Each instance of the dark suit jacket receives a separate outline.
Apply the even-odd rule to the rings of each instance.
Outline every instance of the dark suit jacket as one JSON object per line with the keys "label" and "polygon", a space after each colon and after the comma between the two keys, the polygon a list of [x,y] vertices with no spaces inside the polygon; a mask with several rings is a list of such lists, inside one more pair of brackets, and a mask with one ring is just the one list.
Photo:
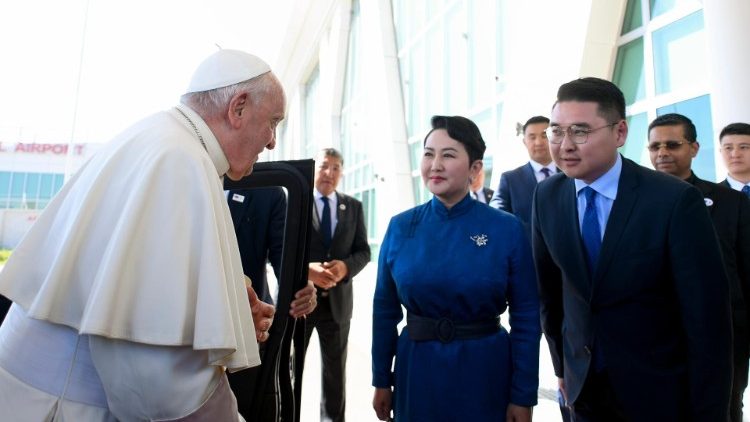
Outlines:
{"label": "dark suit jacket", "polygon": [[[642,421],[727,420],[731,374],[731,337],[728,286],[715,233],[702,197],[697,189],[669,175],[657,173],[624,158],[616,197],[609,217],[596,270],[589,277],[579,228],[574,181],[560,173],[539,184],[534,198],[532,222],[533,247],[540,292],[542,325],[548,341],[557,377],[564,377],[569,401],[576,402],[589,370],[595,337],[615,394],[628,419]],[[551,209],[556,212],[539,212]]]}
{"label": "dark suit jacket", "polygon": [[747,358],[750,349],[748,343],[748,330],[750,326],[750,315],[747,308],[747,300],[750,296],[750,200],[743,194],[726,186],[702,180],[692,174],[687,181],[697,187],[704,197],[717,234],[721,248],[729,284],[734,330],[734,342],[735,354]]}
{"label": "dark suit jacket", "polygon": [[310,247],[310,262],[323,262],[336,259],[341,260],[345,263],[348,269],[348,275],[333,288],[328,291],[331,310],[335,322],[343,322],[351,319],[353,307],[353,291],[351,281],[365,266],[370,260],[370,248],[368,243],[363,211],[361,202],[347,195],[337,192],[337,222],[329,251],[325,249],[320,232],[320,223],[316,209],[313,209],[313,217]]}
{"label": "dark suit jacket", "polygon": [[492,189],[485,187],[484,186],[483,191],[485,198],[485,203],[489,204],[493,196],[494,192]]}
{"label": "dark suit jacket", "polygon": [[270,262],[278,280],[280,272],[286,214],[286,196],[282,189],[277,187],[229,191],[228,203],[232,217],[238,242],[244,274],[250,278],[254,289],[259,298],[267,303],[273,303],[267,282],[266,271],[266,261]]}
{"label": "dark suit jacket", "polygon": [[515,169],[502,173],[499,186],[491,200],[490,205],[513,214],[519,218],[523,224],[527,234],[530,233],[530,227],[532,203],[532,199],[537,183],[533,168],[529,162]]}

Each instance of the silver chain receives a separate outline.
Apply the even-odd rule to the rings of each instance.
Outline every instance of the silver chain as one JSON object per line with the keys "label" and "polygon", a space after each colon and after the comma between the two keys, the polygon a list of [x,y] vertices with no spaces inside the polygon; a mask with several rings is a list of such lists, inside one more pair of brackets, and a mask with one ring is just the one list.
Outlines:
{"label": "silver chain", "polygon": [[180,108],[176,107],[175,108],[187,121],[192,127],[202,145],[207,152],[207,147],[203,138],[193,121],[180,109]]}

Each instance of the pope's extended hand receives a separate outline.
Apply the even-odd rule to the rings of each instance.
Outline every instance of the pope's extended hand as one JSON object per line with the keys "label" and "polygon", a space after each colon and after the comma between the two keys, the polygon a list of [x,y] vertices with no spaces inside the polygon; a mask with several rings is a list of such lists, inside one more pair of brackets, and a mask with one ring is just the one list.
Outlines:
{"label": "pope's extended hand", "polygon": [[268,330],[269,330],[272,324],[275,311],[275,306],[260,301],[254,289],[250,286],[246,286],[256,334],[256,340],[259,342],[264,342],[268,340],[269,336]]}

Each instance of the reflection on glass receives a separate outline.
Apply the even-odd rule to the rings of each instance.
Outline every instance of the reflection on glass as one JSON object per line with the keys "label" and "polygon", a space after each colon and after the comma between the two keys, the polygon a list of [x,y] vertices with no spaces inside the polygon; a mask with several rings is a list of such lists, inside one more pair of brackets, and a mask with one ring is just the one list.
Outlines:
{"label": "reflection on glass", "polygon": [[708,79],[707,60],[701,59],[706,57],[706,45],[703,18],[703,12],[699,11],[675,22],[653,33],[654,70],[656,93],[660,94],[688,89],[696,84],[696,81],[704,81]]}
{"label": "reflection on glass", "polygon": [[650,4],[651,18],[659,16],[676,8],[684,6],[693,5],[698,5],[704,2],[701,0],[650,0]]}
{"label": "reflection on glass", "polygon": [[647,132],[648,122],[646,113],[641,113],[636,115],[628,116],[626,120],[628,124],[628,134],[626,142],[624,146],[620,148],[620,152],[626,157],[642,165],[651,167],[649,156],[645,147],[647,143]]}
{"label": "reflection on glass", "polygon": [[716,180],[715,163],[715,152],[719,143],[713,140],[713,127],[711,115],[710,100],[710,95],[704,95],[699,97],[680,102],[657,109],[657,115],[661,115],[669,113],[678,113],[686,116],[691,119],[696,127],[698,141],[701,145],[698,155],[693,160],[692,167],[697,176],[702,179],[712,181]]}
{"label": "reflection on glass", "polygon": [[629,32],[642,26],[643,22],[641,8],[641,0],[629,0],[627,4],[625,15],[623,21],[623,25],[621,35],[623,35]]}
{"label": "reflection on glass", "polygon": [[639,100],[644,98],[645,94],[644,49],[642,36],[630,42],[619,47],[616,60],[613,81],[624,93],[626,104],[630,105]]}

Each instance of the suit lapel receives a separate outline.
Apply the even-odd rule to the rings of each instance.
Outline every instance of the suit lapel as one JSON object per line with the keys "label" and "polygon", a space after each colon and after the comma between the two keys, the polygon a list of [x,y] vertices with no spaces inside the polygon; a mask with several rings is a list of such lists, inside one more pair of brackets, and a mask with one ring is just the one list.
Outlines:
{"label": "suit lapel", "polygon": [[231,190],[228,194],[228,204],[233,222],[234,229],[236,231],[242,217],[246,208],[247,198],[242,202],[239,202],[234,199],[235,195],[241,195],[237,191]]}
{"label": "suit lapel", "polygon": [[594,276],[594,281],[602,278],[606,271],[609,264],[613,258],[619,242],[626,229],[628,221],[634,206],[638,199],[638,195],[637,188],[640,182],[635,166],[631,161],[623,158],[622,163],[623,163],[618,188],[617,196],[613,204],[605,229],[600,256]]}
{"label": "suit lapel", "polygon": [[336,213],[337,221],[336,225],[332,239],[332,245],[334,240],[339,234],[342,229],[342,225],[344,221],[345,216],[347,212],[347,205],[344,201],[344,198],[336,191],[337,202],[336,209]]}
{"label": "suit lapel", "polygon": [[313,202],[314,202],[312,210],[312,224],[313,230],[317,232],[318,233],[320,233],[320,221],[318,211],[318,201],[313,194]]}
{"label": "suit lapel", "polygon": [[523,179],[524,184],[527,185],[524,187],[532,192],[535,187],[537,182],[534,170],[530,163],[527,163],[524,169],[524,173],[525,177]]}

